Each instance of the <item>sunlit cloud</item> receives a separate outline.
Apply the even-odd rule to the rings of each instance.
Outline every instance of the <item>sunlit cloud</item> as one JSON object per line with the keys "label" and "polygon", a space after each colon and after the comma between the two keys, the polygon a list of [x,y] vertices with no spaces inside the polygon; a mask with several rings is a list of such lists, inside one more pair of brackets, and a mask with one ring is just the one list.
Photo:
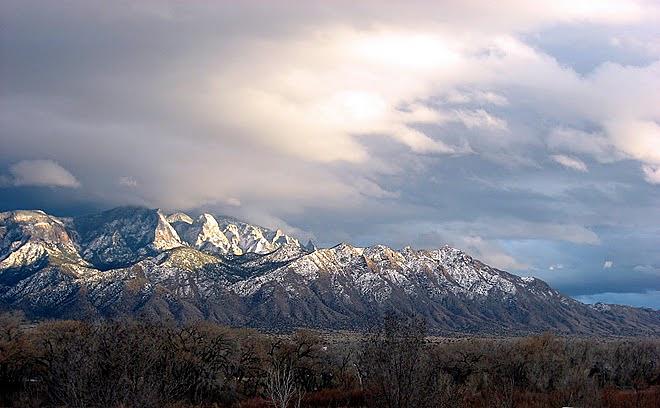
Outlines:
{"label": "sunlit cloud", "polygon": [[9,169],[10,176],[4,176],[3,178],[6,182],[15,186],[34,186],[57,187],[77,188],[81,186],[80,182],[67,170],[53,160],[23,160],[11,165]]}
{"label": "sunlit cloud", "polygon": [[586,164],[582,161],[574,157],[563,155],[552,155],[551,158],[556,162],[567,168],[582,172],[587,172],[588,168]]}
{"label": "sunlit cloud", "polygon": [[136,179],[131,176],[121,176],[117,181],[120,186],[129,187],[137,187],[138,183]]}

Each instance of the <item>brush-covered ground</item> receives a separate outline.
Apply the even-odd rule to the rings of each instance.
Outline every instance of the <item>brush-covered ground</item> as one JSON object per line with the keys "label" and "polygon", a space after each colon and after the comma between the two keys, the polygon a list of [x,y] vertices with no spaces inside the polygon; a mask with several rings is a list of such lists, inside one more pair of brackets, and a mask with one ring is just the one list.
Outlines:
{"label": "brush-covered ground", "polygon": [[529,337],[471,338],[449,338],[427,337],[423,321],[389,316],[364,335],[342,332],[323,333],[301,330],[285,335],[230,328],[203,322],[187,325],[152,323],[131,320],[90,322],[66,320],[27,322],[19,313],[0,314],[0,406],[107,407],[455,407],[656,407],[660,406],[660,338],[593,338],[559,337],[549,334]]}

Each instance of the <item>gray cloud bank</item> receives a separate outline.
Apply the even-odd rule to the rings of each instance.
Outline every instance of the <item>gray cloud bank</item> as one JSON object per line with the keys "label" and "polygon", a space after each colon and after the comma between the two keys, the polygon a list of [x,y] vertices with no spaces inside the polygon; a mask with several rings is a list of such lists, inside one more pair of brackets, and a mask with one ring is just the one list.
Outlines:
{"label": "gray cloud bank", "polygon": [[291,230],[327,245],[343,240],[365,244],[436,246],[450,242],[497,266],[542,277],[572,295],[589,297],[598,293],[639,293],[641,298],[660,289],[660,279],[642,267],[660,265],[660,49],[657,43],[660,12],[656,3],[632,0],[531,2],[511,0],[500,2],[474,0],[433,2],[269,2],[190,2],[2,1],[0,48],[0,170],[3,208],[50,205],[62,212],[130,204],[197,211],[208,209]]}

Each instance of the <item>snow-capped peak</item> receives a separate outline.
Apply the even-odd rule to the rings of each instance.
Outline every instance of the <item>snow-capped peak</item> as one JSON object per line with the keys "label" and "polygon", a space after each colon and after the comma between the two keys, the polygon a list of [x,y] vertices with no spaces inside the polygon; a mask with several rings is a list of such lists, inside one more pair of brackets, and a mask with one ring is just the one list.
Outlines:
{"label": "snow-capped peak", "polygon": [[242,255],[247,253],[268,254],[283,246],[291,245],[304,249],[297,239],[285,234],[281,229],[271,230],[226,217],[215,216],[208,213],[204,213],[194,220],[185,214],[181,213],[174,213],[168,217],[172,225],[182,239],[190,246],[206,252],[225,255]]}
{"label": "snow-capped peak", "polygon": [[166,250],[182,246],[182,242],[176,231],[166,219],[163,213],[159,210],[157,210],[158,222],[154,232],[153,247],[158,250]]}
{"label": "snow-capped peak", "polygon": [[226,254],[231,250],[231,245],[229,240],[221,230],[215,218],[211,214],[205,213],[197,218],[183,233],[184,240],[190,245],[197,249],[203,250],[209,252],[222,254]]}
{"label": "snow-capped peak", "polygon": [[0,213],[0,264],[0,269],[24,267],[41,262],[47,257],[75,262],[83,262],[79,255],[75,244],[69,235],[64,222],[56,217],[48,215],[40,210],[19,210]]}
{"label": "snow-capped peak", "polygon": [[498,332],[559,330],[570,333],[589,333],[595,330],[606,333],[658,333],[660,315],[656,312],[606,305],[588,306],[561,295],[540,279],[522,278],[488,266],[458,249],[447,246],[432,250],[418,250],[408,247],[398,251],[383,245],[360,248],[344,242],[332,248],[314,249],[312,242],[304,246],[281,230],[273,230],[206,213],[193,220],[184,214],[166,217],[159,211],[135,207],[124,207],[68,220],[51,216],[39,211],[20,211],[0,214],[0,304],[23,308],[37,315],[46,311],[58,311],[58,316],[77,315],[81,304],[97,316],[115,316],[120,310],[185,320],[203,316],[230,324],[252,322],[256,325],[273,328],[285,325],[309,325],[328,328],[348,328],[365,327],[386,310],[425,316],[432,328],[443,330]]}
{"label": "snow-capped peak", "polygon": [[186,214],[182,212],[177,212],[167,216],[166,218],[169,223],[182,222],[189,224],[191,224],[194,222],[193,218]]}

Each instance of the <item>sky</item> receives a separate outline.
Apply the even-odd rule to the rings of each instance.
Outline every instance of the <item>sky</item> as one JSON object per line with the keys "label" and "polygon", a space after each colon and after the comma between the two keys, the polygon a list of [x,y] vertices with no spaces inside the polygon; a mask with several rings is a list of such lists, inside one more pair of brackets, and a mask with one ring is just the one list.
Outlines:
{"label": "sky", "polygon": [[520,275],[535,275],[567,294],[586,302],[602,301],[660,308],[660,2],[639,0],[533,0],[363,1],[62,1],[0,0],[0,211],[36,207],[58,215],[75,215],[123,205],[226,214],[285,231],[326,247],[344,241],[363,246],[379,243],[397,248],[455,246],[492,265]]}

